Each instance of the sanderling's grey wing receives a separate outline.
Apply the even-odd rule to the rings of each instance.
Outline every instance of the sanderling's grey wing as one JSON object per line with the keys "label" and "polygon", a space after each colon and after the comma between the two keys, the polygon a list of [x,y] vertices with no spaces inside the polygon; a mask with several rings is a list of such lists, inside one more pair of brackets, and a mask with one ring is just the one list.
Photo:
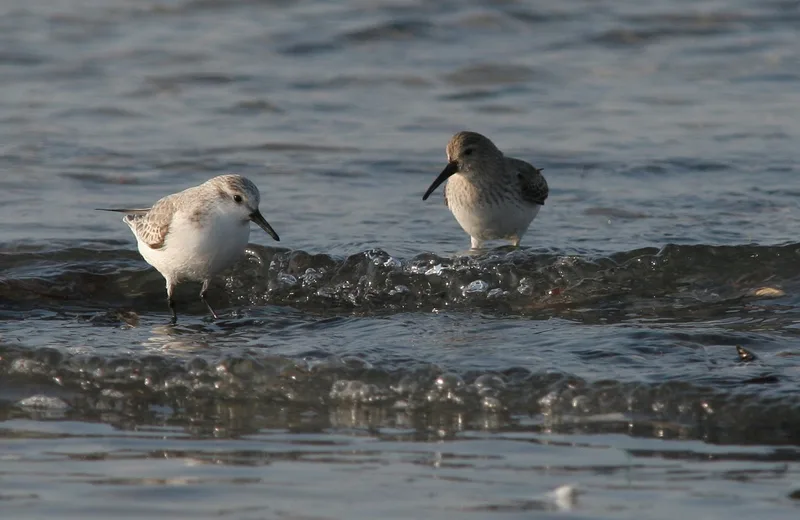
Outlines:
{"label": "sanderling's grey wing", "polygon": [[520,188],[522,199],[529,203],[533,204],[544,205],[549,193],[549,189],[546,181],[541,172],[542,170],[535,167],[524,161],[512,158],[508,158],[510,165],[516,173]]}
{"label": "sanderling's grey wing", "polygon": [[174,195],[159,200],[156,204],[145,213],[135,212],[129,212],[124,219],[139,239],[153,249],[159,249],[163,246],[171,224],[175,210],[175,204]]}

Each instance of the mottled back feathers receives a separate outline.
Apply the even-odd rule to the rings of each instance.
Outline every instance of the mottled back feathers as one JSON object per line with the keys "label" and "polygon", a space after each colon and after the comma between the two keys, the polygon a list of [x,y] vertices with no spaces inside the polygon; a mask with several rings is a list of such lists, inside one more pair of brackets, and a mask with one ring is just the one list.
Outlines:
{"label": "mottled back feathers", "polygon": [[[489,138],[475,132],[463,131],[455,134],[448,143],[446,151],[449,163],[457,166],[456,173],[460,174],[476,185],[481,186],[502,186],[514,193],[524,202],[529,204],[544,205],[549,193],[548,185],[539,169],[524,161],[504,155]],[[444,201],[446,206],[450,207],[445,188]],[[489,179],[497,179],[498,185]]]}
{"label": "mottled back feathers", "polygon": [[[529,204],[544,205],[549,195],[549,187],[544,177],[541,173],[542,170],[535,167],[524,161],[513,158],[505,158],[507,171],[510,176],[516,177],[516,186],[519,190],[519,193],[522,200]],[[447,193],[447,189],[443,189],[443,194],[444,204],[449,208]]]}
{"label": "mottled back feathers", "polygon": [[507,158],[508,163],[516,170],[522,199],[529,203],[533,204],[544,205],[549,193],[549,187],[544,177],[541,173],[542,170],[537,168],[524,161],[512,158]]}
{"label": "mottled back feathers", "polygon": [[139,239],[153,249],[159,249],[163,247],[175,212],[175,198],[180,194],[174,194],[161,199],[151,208],[145,213],[131,213],[125,216],[124,220],[131,228]]}

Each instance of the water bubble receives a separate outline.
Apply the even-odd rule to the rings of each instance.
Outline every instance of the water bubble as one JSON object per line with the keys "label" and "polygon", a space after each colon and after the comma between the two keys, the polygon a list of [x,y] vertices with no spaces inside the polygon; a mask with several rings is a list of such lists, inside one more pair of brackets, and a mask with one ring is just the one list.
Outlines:
{"label": "water bubble", "polygon": [[434,384],[439,391],[450,391],[464,389],[465,384],[462,378],[456,374],[450,373],[440,375],[435,381]]}
{"label": "water bubble", "polygon": [[407,286],[403,285],[396,285],[393,289],[389,291],[389,295],[404,294],[409,293],[411,292],[409,288]]}
{"label": "water bubble", "polygon": [[459,394],[465,390],[466,386],[462,378],[456,374],[452,373],[440,374],[433,382],[435,386],[425,393],[423,399],[430,403],[446,403],[463,404],[464,400]]}
{"label": "water bubble", "polygon": [[334,298],[336,295],[336,288],[328,286],[325,286],[320,288],[316,291],[316,295],[323,298],[330,299]]}
{"label": "water bubble", "polygon": [[403,376],[395,385],[391,386],[391,390],[397,394],[406,395],[410,395],[419,391],[421,387],[421,384],[418,378],[410,374]]}
{"label": "water bubble", "polygon": [[500,298],[508,295],[508,292],[500,288],[495,288],[490,290],[487,294],[487,298]]}
{"label": "water bubble", "polygon": [[481,405],[484,409],[489,410],[499,410],[503,408],[501,401],[495,397],[484,396],[481,400]]}
{"label": "water bubble", "polygon": [[248,261],[252,261],[263,268],[264,262],[259,253],[253,249],[249,248],[246,248],[244,253]]}
{"label": "water bubble", "polygon": [[287,286],[291,286],[297,284],[297,278],[293,275],[281,272],[277,278],[279,282],[283,285]]}
{"label": "water bubble", "polygon": [[320,280],[322,279],[325,271],[324,268],[317,269],[313,268],[308,268],[303,275],[300,275],[300,280],[302,280],[302,285],[305,287],[316,284]]}
{"label": "water bubble", "polygon": [[482,280],[476,280],[472,282],[463,290],[464,294],[482,293],[487,291],[489,287],[488,283]]}
{"label": "water bubble", "polygon": [[349,391],[352,381],[346,380],[338,380],[333,383],[329,394],[331,398],[339,398],[344,394]]}
{"label": "water bubble", "polygon": [[554,264],[555,267],[572,267],[578,264],[579,260],[579,257],[573,256],[562,256],[557,259]]}
{"label": "water bubble", "polygon": [[529,278],[525,277],[520,280],[517,290],[521,295],[529,296],[533,294],[533,282]]}
{"label": "water bubble", "polygon": [[363,369],[367,369],[374,368],[372,364],[366,360],[355,356],[348,356],[350,355],[341,357],[342,363],[349,368]]}
{"label": "water bubble", "polygon": [[62,362],[63,358],[63,354],[58,350],[54,348],[47,347],[43,347],[36,350],[35,355],[36,359],[37,359],[43,363],[52,367],[56,366]]}
{"label": "water bubble", "polygon": [[386,252],[380,249],[371,249],[364,252],[365,256],[375,265],[380,265],[385,262],[387,258],[392,258]]}
{"label": "water bubble", "polygon": [[164,382],[164,386],[165,390],[177,389],[178,388],[186,388],[190,385],[186,378],[179,374],[175,374],[167,376]]}
{"label": "water bubble", "polygon": [[301,367],[297,366],[293,366],[284,368],[280,373],[280,377],[291,381],[295,381],[299,382],[305,379],[308,373]]}
{"label": "water bubble", "polygon": [[55,410],[63,410],[69,408],[69,405],[64,401],[58,398],[41,395],[36,395],[23,399],[17,402],[18,405],[22,407],[31,408]]}
{"label": "water bubble", "polygon": [[542,413],[552,412],[552,409],[558,401],[559,395],[556,391],[552,391],[542,396],[538,401],[538,403],[542,409]]}
{"label": "water bubble", "polygon": [[156,374],[152,374],[144,377],[144,384],[148,387],[153,390],[163,390],[164,386],[164,382],[160,375]]}
{"label": "water bubble", "polygon": [[394,269],[398,269],[402,267],[402,262],[399,260],[393,257],[389,257],[383,264],[384,267],[392,268]]}
{"label": "water bubble", "polygon": [[338,380],[333,384],[329,395],[331,399],[364,403],[373,402],[379,400],[383,397],[383,393],[380,388],[375,385],[356,380]]}
{"label": "water bubble", "polygon": [[47,367],[42,363],[31,359],[19,358],[13,361],[8,370],[13,373],[15,372],[25,374],[41,374],[46,373]]}
{"label": "water bubble", "polygon": [[440,403],[463,404],[464,400],[461,396],[451,391],[442,392],[433,390],[426,394],[426,400],[431,403]]}
{"label": "water bubble", "polygon": [[589,412],[589,400],[587,396],[581,395],[579,396],[575,396],[572,400],[572,406],[576,411],[585,412]]}
{"label": "water bubble", "polygon": [[187,363],[186,368],[189,373],[193,376],[199,375],[207,371],[209,364],[205,359],[199,358],[195,358]]}
{"label": "water bubble", "polygon": [[425,271],[425,276],[429,276],[434,275],[440,276],[446,268],[441,264],[438,264]]}
{"label": "water bubble", "polygon": [[496,397],[506,386],[505,381],[500,376],[493,374],[484,374],[480,376],[473,382],[473,386],[479,395]]}
{"label": "water bubble", "polygon": [[258,367],[253,360],[247,359],[235,359],[231,361],[229,368],[230,373],[240,378],[248,378],[252,377]]}

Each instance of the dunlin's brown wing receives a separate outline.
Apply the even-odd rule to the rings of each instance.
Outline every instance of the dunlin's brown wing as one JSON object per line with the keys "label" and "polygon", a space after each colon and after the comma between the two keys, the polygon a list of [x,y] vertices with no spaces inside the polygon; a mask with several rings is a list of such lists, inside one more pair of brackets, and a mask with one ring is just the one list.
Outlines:
{"label": "dunlin's brown wing", "polygon": [[529,203],[533,204],[544,205],[549,193],[549,189],[546,181],[540,170],[524,161],[512,158],[507,158],[510,167],[515,169],[520,188],[522,199]]}

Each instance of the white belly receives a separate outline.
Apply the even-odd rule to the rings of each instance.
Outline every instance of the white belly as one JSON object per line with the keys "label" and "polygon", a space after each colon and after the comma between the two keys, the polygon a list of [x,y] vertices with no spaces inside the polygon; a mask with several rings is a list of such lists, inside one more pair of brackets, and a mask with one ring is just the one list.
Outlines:
{"label": "white belly", "polygon": [[446,194],[449,208],[460,225],[470,236],[480,241],[500,239],[518,240],[526,231],[530,224],[539,212],[541,206],[525,202],[520,196],[515,196],[511,191],[504,191],[503,196],[491,197],[486,195],[485,189],[479,190],[470,181],[457,174],[449,179],[446,188]]}
{"label": "white belly", "polygon": [[481,240],[510,239],[520,238],[526,231],[530,224],[538,213],[540,206],[523,207],[512,205],[504,206],[488,205],[478,205],[469,206],[454,204],[451,210],[462,229],[471,236]]}
{"label": "white belly", "polygon": [[249,241],[250,228],[249,223],[237,219],[214,217],[204,222],[202,228],[185,217],[176,216],[164,245],[161,249],[152,249],[147,245],[138,240],[138,248],[145,260],[155,268],[166,278],[174,283],[182,281],[203,281],[232,266],[243,253]]}

